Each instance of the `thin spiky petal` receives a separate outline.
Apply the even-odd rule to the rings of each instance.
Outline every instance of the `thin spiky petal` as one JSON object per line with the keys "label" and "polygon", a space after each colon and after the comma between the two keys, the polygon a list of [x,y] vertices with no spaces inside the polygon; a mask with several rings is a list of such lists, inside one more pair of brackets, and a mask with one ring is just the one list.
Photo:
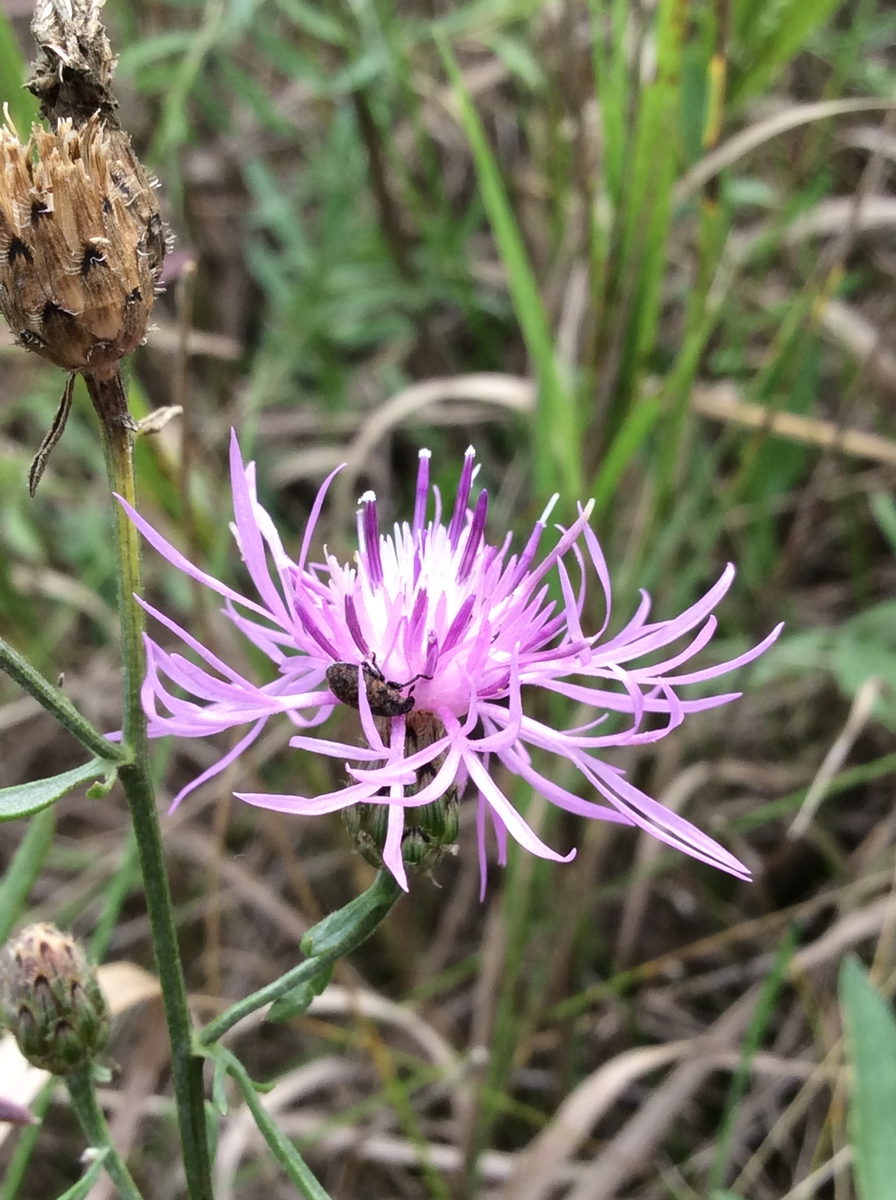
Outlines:
{"label": "thin spiky petal", "polygon": [[[644,592],[632,618],[612,637],[605,634],[612,610],[611,580],[602,550],[589,524],[591,504],[543,550],[553,498],[518,556],[510,554],[510,537],[495,546],[486,540],[487,493],[471,501],[476,474],[473,449],[467,452],[449,521],[443,524],[441,498],[430,482],[430,452],[420,452],[412,522],[381,533],[374,494],[366,493],[358,504],[359,551],[350,565],[325,552],[322,565],[308,562],[331,473],[316,498],[297,562],[290,559],[268,514],[257,500],[254,464],[244,464],[235,435],[231,445],[234,532],[257,598],[242,595],[195,566],[125,504],[144,537],[175,567],[225,598],[224,614],[271,662],[272,678],[262,685],[245,678],[159,609],[144,606],[192,655],[191,659],[147,639],[148,669],[142,692],[151,735],[200,736],[248,725],[241,742],[179,794],[175,802],[232,762],[258,737],[268,718],[285,715],[300,729],[291,746],[343,761],[351,783],[316,796],[238,791],[241,800],[277,811],[316,816],[360,804],[388,806],[381,860],[406,888],[401,834],[413,811],[472,784],[478,796],[476,827],[483,888],[489,824],[504,862],[508,835],[539,856],[565,862],[571,858],[546,845],[515,809],[492,769],[496,761],[556,806],[579,816],[639,827],[669,845],[740,878],[749,878],[748,868],[702,831],[637,789],[604,756],[611,748],[647,744],[665,737],[691,714],[732,701],[736,691],[690,698],[678,694],[687,684],[705,684],[754,660],[778,638],[780,625],[755,647],[723,663],[682,671],[711,642],[716,626],[714,611],[731,586],[735,570],[730,564],[703,597],[669,621],[648,621],[651,600]],[[523,688],[555,692],[591,709],[594,716],[569,729],[555,729],[524,714]],[[366,746],[314,734],[339,702],[356,706]],[[583,795],[554,783],[550,770],[533,766],[533,752],[574,766]],[[585,628],[586,588],[594,576],[602,594],[602,622],[595,632]],[[348,690],[328,670],[337,664],[358,669]],[[612,733],[604,723],[611,712],[629,719]],[[549,573],[558,578],[560,602],[549,596]],[[425,520],[432,492],[433,517]]]}

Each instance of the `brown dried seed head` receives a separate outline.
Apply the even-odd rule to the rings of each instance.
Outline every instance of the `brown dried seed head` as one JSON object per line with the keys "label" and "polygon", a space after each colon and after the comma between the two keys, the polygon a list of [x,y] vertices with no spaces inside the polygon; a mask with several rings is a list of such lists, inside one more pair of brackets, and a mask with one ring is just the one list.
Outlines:
{"label": "brown dried seed head", "polygon": [[20,343],[67,371],[86,371],[101,379],[116,372],[120,359],[134,349],[145,336],[166,249],[165,231],[153,189],[125,134],[95,114],[78,130],[64,118],[52,133],[35,124],[25,146],[9,126],[0,127],[0,309]]}

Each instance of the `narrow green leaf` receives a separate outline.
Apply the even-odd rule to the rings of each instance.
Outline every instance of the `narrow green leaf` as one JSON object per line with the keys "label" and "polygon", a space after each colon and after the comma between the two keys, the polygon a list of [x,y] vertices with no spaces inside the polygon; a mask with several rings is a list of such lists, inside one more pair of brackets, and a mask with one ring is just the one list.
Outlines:
{"label": "narrow green leaf", "polygon": [[227,1069],[225,1062],[215,1058],[212,1083],[212,1102],[217,1113],[222,1117],[226,1116],[229,1110],[229,1103],[226,1090]]}
{"label": "narrow green leaf", "polygon": [[654,426],[662,411],[659,398],[649,397],[630,407],[625,420],[615,436],[602,462],[591,493],[595,506],[595,512],[601,512],[610,500],[628,464]]}
{"label": "narrow green leaf", "polygon": [[104,1160],[108,1152],[106,1149],[96,1151],[90,1166],[81,1179],[57,1199],[59,1200],[83,1200],[97,1182],[102,1171]]}
{"label": "narrow green leaf", "polygon": [[682,155],[679,131],[680,79],[685,23],[681,21],[679,0],[660,0],[656,21],[656,63],[653,80],[642,88],[631,161],[621,258],[621,275],[637,281],[633,293],[632,319],[627,334],[621,374],[633,389],[640,374],[644,358],[654,345],[661,307],[663,274],[666,268],[666,244],[672,208],[672,189]]}
{"label": "narrow green leaf", "polygon": [[51,808],[34,817],[30,823],[23,839],[0,883],[0,944],[6,941],[24,906],[31,888],[38,877],[51,844],[56,820]]}
{"label": "narrow green leaf", "polygon": [[106,780],[117,769],[101,759],[94,759],[89,762],[66,772],[44,779],[0,789],[0,821],[7,821],[32,815],[51,805],[80,785],[99,778]]}
{"label": "narrow green leaf", "polygon": [[625,167],[626,131],[626,113],[629,97],[629,82],[630,76],[626,27],[629,17],[626,0],[613,0],[611,12],[611,28],[608,36],[604,34],[605,6],[600,0],[589,0],[589,6],[592,32],[595,91],[599,101],[604,147],[606,178],[606,188],[614,206],[619,207],[622,194]]}
{"label": "narrow green leaf", "polygon": [[438,46],[458,103],[460,120],[472,152],[481,196],[507,277],[512,301],[536,374],[538,392],[532,449],[537,484],[542,494],[553,492],[562,479],[565,491],[574,496],[582,494],[577,414],[573,389],[564,383],[557,362],[551,329],[534,273],[497,164],[459,68],[446,41],[439,36]]}
{"label": "narrow green leaf", "polygon": [[893,1115],[896,1110],[896,1021],[890,1006],[872,985],[864,969],[855,957],[850,956],[842,963],[839,979],[840,1001],[847,1057],[851,1070],[848,1125],[852,1144],[856,1189],[860,1200],[891,1200],[896,1172],[896,1140],[893,1135]]}
{"label": "narrow green leaf", "polygon": [[[784,797],[755,807],[749,813],[732,821],[732,827],[742,833],[788,817],[797,812],[802,805],[808,792],[806,787]],[[869,781],[896,773],[896,753],[892,753],[857,767],[849,768],[836,774],[828,786],[826,796],[831,797],[859,786]]]}
{"label": "narrow green leaf", "polygon": [[793,925],[778,950],[774,964],[764,983],[749,1027],[743,1041],[740,1060],[732,1078],[720,1127],[716,1137],[716,1149],[708,1183],[710,1194],[720,1188],[728,1165],[737,1115],[747,1090],[752,1063],[772,1018],[777,997],[786,979],[788,968],[796,947],[799,926]]}
{"label": "narrow green leaf", "polygon": [[390,871],[381,870],[367,890],[343,907],[327,916],[306,932],[301,942],[301,949],[309,958],[330,955],[336,948],[345,953],[345,938],[358,939],[354,944],[359,944],[367,935],[366,930],[374,928],[382,919],[383,913],[393,906],[401,891]]}
{"label": "narrow green leaf", "polygon": [[216,46],[226,40],[228,28],[224,7],[219,0],[206,6],[204,24],[195,32],[188,52],[177,60],[177,68],[172,77],[164,101],[148,158],[152,161],[157,161],[189,140],[192,134],[189,99],[192,91],[202,71],[207,57],[212,54]]}
{"label": "narrow green leaf", "polygon": [[874,516],[882,533],[886,538],[894,555],[896,555],[896,504],[889,494],[882,492],[874,492],[870,498],[870,505]]}
{"label": "narrow green leaf", "polygon": [[173,59],[186,53],[190,48],[194,35],[193,30],[177,30],[163,33],[150,38],[145,38],[126,47],[119,56],[117,74],[123,78],[130,78],[138,75],[145,68],[156,64],[162,60]]}
{"label": "narrow green leaf", "polygon": [[27,139],[33,122],[37,119],[38,107],[36,99],[22,87],[27,75],[25,59],[6,12],[0,7],[0,78],[3,90],[0,96],[0,107],[4,103],[8,104],[10,115],[20,137],[23,141]]}
{"label": "narrow green leaf", "polygon": [[331,17],[321,12],[312,4],[305,3],[301,0],[276,0],[276,4],[284,13],[300,30],[321,41],[340,46],[346,44],[346,35],[341,25]]}
{"label": "narrow green leaf", "polygon": [[330,963],[317,974],[282,997],[273,1004],[266,1018],[273,1022],[288,1020],[305,1012],[315,997],[323,992],[332,977],[334,964]]}
{"label": "narrow green leaf", "polygon": [[220,1044],[202,1051],[204,1055],[224,1064],[240,1089],[257,1126],[273,1155],[305,1200],[330,1200],[329,1196],[305,1163],[298,1151],[277,1126],[272,1117],[258,1100],[258,1088],[239,1061],[233,1054]]}
{"label": "narrow green leaf", "polygon": [[97,781],[88,788],[86,794],[87,798],[91,800],[97,800],[104,799],[109,793],[117,781],[118,775],[118,771],[117,766],[106,764],[107,769],[103,779]]}
{"label": "narrow green leaf", "polygon": [[[773,26],[770,21],[761,43],[750,46],[746,61],[750,64],[742,75],[734,80],[732,88],[732,101],[738,103],[765,88],[774,78],[783,63],[787,62],[804,45],[810,34],[827,20],[836,4],[836,0],[790,0],[779,7]],[[744,11],[749,12],[753,4],[744,4]]]}

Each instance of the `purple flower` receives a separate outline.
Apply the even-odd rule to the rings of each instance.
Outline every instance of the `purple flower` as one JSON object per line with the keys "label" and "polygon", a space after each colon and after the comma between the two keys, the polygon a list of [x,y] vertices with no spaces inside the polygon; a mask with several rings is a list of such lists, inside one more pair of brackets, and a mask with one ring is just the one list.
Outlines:
{"label": "purple flower", "polygon": [[[361,803],[389,806],[383,860],[401,885],[407,887],[401,850],[406,812],[471,783],[478,794],[477,830],[484,887],[487,813],[504,862],[508,833],[529,851],[546,858],[569,861],[543,843],[509,801],[489,768],[494,758],[558,807],[581,816],[638,826],[677,849],[744,879],[749,869],[707,835],[633,786],[600,753],[612,747],[653,743],[678,726],[687,714],[728,703],[738,692],[685,700],[677,693],[684,685],[711,680],[755,659],[778,637],[780,626],[753,649],[723,664],[682,672],[680,668],[708,644],[717,625],[712,613],[735,577],[731,564],[701,600],[674,619],[649,623],[650,599],[644,592],[635,614],[620,632],[604,639],[611,608],[610,574],[589,522],[591,503],[540,559],[537,554],[556,496],[537,523],[521,554],[510,554],[510,536],[498,547],[485,541],[487,494],[483,489],[471,507],[474,451],[467,451],[452,514],[444,521],[438,489],[433,488],[434,514],[428,522],[430,452],[420,451],[413,521],[381,534],[374,494],[360,498],[357,552],[353,563],[341,563],[324,549],[322,564],[307,559],[332,472],[317,495],[296,561],[287,554],[268,513],[257,503],[254,464],[244,465],[235,435],[231,443],[234,534],[258,598],[247,598],[194,566],[126,504],[132,519],[149,542],[175,567],[225,597],[225,614],[277,667],[275,680],[261,686],[241,676],[168,616],[147,604],[147,611],[195,653],[195,662],[147,637],[148,668],[142,694],[151,736],[202,737],[247,724],[250,730],[230,752],[181,791],[173,804],[235,760],[274,714],[285,714],[300,731],[290,745],[344,760],[352,783],[318,796],[236,793],[245,802],[283,812],[318,815]],[[597,712],[587,724],[559,731],[523,713],[523,687],[546,689]],[[366,746],[337,741],[307,732],[326,722],[340,701],[357,706]],[[532,751],[555,755],[576,767],[598,803],[566,789],[533,765]],[[606,617],[596,633],[582,629],[588,563],[603,589]],[[556,571],[563,603],[549,599],[548,573]],[[610,714],[622,714],[626,727],[598,733]],[[678,643],[663,661],[637,665]]]}

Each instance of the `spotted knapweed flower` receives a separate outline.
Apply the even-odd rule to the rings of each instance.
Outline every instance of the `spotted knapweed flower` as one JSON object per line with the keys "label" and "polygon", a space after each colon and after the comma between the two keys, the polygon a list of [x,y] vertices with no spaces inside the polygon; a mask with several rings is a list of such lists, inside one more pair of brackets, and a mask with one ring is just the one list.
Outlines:
{"label": "spotted knapweed flower", "polygon": [[[750,651],[723,663],[681,673],[680,668],[708,644],[717,624],[711,612],[730,588],[735,572],[730,564],[703,598],[672,620],[650,622],[647,594],[621,632],[605,637],[611,610],[611,583],[601,548],[588,523],[593,505],[586,505],[540,559],[538,553],[556,497],[541,516],[521,553],[510,554],[510,535],[498,546],[484,540],[488,499],[483,489],[473,503],[474,451],[467,451],[451,516],[444,520],[437,488],[430,520],[430,454],[420,451],[413,520],[381,534],[374,494],[362,495],[357,518],[359,550],[348,564],[323,551],[323,563],[309,562],[310,547],[333,472],[318,491],[296,560],[288,555],[269,515],[257,500],[254,464],[244,465],[235,435],[231,443],[234,534],[258,598],[245,596],[196,567],[133,510],[128,512],[147,540],[175,567],[224,597],[227,617],[277,668],[275,680],[260,685],[242,676],[164,613],[146,604],[147,611],[195,654],[195,662],[147,637],[148,667],[142,694],[151,736],[204,737],[236,726],[251,726],[236,746],[177,795],[174,803],[234,761],[256,738],[269,717],[284,713],[304,732],[323,724],[341,702],[358,709],[366,746],[301,732],[290,745],[345,761],[351,783],[318,796],[237,792],[239,799],[280,812],[315,815],[360,805],[383,806],[386,815],[381,861],[406,888],[403,840],[415,810],[471,785],[478,795],[477,832],[484,887],[488,814],[503,863],[509,834],[528,850],[547,859],[569,861],[538,838],[503,791],[490,766],[497,761],[556,806],[577,815],[638,826],[669,845],[743,879],[749,869],[707,835],[633,786],[602,754],[610,748],[655,742],[677,727],[687,714],[728,703],[738,692],[685,700],[677,693],[685,685],[710,681],[755,659],[777,638],[780,626]],[[555,729],[523,712],[523,693],[528,687],[551,691],[597,714],[574,728]],[[603,592],[605,617],[596,633],[582,628],[589,563]],[[561,769],[538,770],[532,752],[575,767],[594,802],[557,783]],[[550,598],[549,573],[556,572],[561,601]],[[625,727],[597,732],[611,715]]]}

